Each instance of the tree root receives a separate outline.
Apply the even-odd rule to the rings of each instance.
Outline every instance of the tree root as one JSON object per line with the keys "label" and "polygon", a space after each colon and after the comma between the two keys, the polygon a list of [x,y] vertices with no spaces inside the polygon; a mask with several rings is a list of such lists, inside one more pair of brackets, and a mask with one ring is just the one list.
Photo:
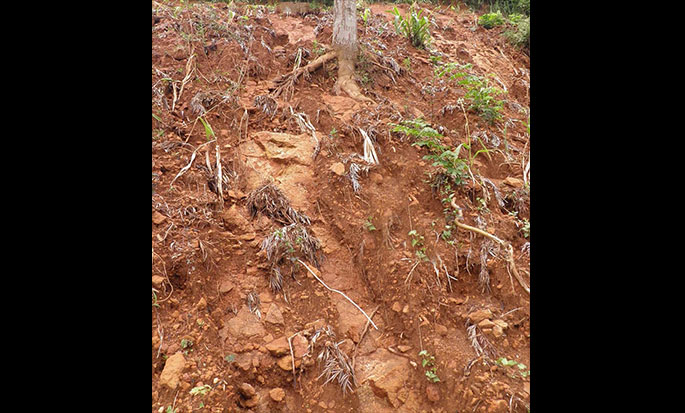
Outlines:
{"label": "tree root", "polygon": [[363,95],[354,78],[354,62],[349,59],[341,59],[338,51],[331,51],[321,56],[302,67],[297,68],[289,73],[280,76],[273,81],[273,85],[270,89],[270,97],[275,98],[282,96],[287,102],[291,99],[294,93],[294,85],[302,75],[306,76],[319,68],[331,60],[338,58],[339,65],[338,78],[334,87],[334,93],[339,94],[341,90],[355,100],[375,104],[373,100]]}
{"label": "tree root", "polygon": [[530,288],[520,275],[516,267],[512,245],[509,243],[501,240],[495,236],[483,230],[464,224],[459,221],[462,217],[461,209],[456,204],[455,200],[451,199],[451,205],[457,213],[457,217],[454,219],[454,223],[459,227],[476,233],[482,235],[495,242],[496,242],[505,248],[507,252],[506,260],[508,265],[508,269],[514,276],[525,291],[530,295]]}

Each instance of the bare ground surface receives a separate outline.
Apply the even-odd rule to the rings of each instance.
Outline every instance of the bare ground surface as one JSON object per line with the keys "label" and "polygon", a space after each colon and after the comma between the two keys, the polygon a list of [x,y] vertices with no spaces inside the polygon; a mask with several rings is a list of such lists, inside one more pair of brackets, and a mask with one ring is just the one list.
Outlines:
{"label": "bare ground surface", "polygon": [[[464,209],[464,224],[481,228],[513,246],[515,264],[525,282],[530,284],[528,242],[521,225],[529,218],[529,200],[524,169],[529,159],[528,110],[529,58],[506,42],[499,30],[474,26],[477,15],[463,7],[458,11],[431,6],[433,45],[444,62],[471,63],[474,75],[494,75],[492,84],[506,91],[502,120],[492,124],[455,106],[465,92],[458,84],[437,81],[429,52],[415,48],[392,29],[391,5],[373,3],[368,24],[358,21],[361,56],[356,69],[360,88],[374,103],[360,102],[332,92],[338,67],[334,59],[294,82],[291,95],[274,96],[275,79],[324,55],[331,42],[332,16],[326,12],[294,14],[259,6],[153,1],[152,76],[152,411],[201,412],[455,412],[527,412],[530,400],[529,296],[508,268],[504,249],[473,232],[455,228],[447,240],[440,236],[449,220],[440,196],[428,182],[431,162],[423,159],[427,149],[411,146],[411,139],[391,132],[392,124],[421,116],[444,134],[444,143],[452,147],[467,142],[466,119],[470,133],[480,136],[489,153],[477,155],[471,168],[474,176],[455,189],[455,202]],[[256,189],[269,182],[280,191],[311,238],[318,240],[318,269],[313,255],[300,254],[305,243],[300,233],[278,264],[282,289],[272,288],[276,275],[262,243],[293,220],[292,215],[272,216],[259,208],[252,214]],[[363,131],[371,137],[379,161],[359,176],[356,192],[349,174],[353,161],[365,152]],[[432,354],[438,382],[429,381],[419,351]],[[525,368],[501,365],[501,357],[521,363]],[[411,230],[423,238],[423,245],[412,245]],[[214,131],[208,138],[202,119]],[[426,260],[416,255],[423,246]],[[221,165],[221,189],[216,165]]]}

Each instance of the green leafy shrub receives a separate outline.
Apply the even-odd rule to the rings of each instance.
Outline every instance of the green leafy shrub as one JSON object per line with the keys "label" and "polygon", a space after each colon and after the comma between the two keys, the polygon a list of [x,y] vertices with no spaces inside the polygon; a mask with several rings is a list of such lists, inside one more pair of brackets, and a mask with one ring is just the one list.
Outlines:
{"label": "green leafy shrub", "polygon": [[497,26],[505,25],[505,20],[501,12],[497,11],[498,12],[489,13],[482,15],[478,20],[478,24],[482,26],[487,29],[491,29]]}
{"label": "green leafy shrub", "polygon": [[507,30],[503,34],[514,46],[522,48],[525,51],[529,51],[530,45],[530,18],[528,17],[524,18],[519,15],[512,15],[517,17],[509,21],[514,25],[514,29]]}
{"label": "green leafy shrub", "polygon": [[422,16],[423,10],[415,8],[415,4],[412,4],[407,17],[402,17],[396,6],[388,12],[394,15],[394,19],[393,23],[397,33],[405,37],[409,38],[413,46],[424,49],[430,44],[431,37],[429,29],[430,23],[426,16]]}
{"label": "green leafy shrub", "polygon": [[465,160],[459,158],[459,149],[452,150],[447,146],[443,145],[441,141],[443,136],[422,119],[418,118],[413,120],[405,120],[398,124],[389,124],[393,127],[392,132],[399,132],[414,138],[413,146],[429,149],[429,154],[424,156],[423,159],[433,161],[433,166],[440,168],[439,175],[455,184],[459,185],[467,176],[467,164]]}

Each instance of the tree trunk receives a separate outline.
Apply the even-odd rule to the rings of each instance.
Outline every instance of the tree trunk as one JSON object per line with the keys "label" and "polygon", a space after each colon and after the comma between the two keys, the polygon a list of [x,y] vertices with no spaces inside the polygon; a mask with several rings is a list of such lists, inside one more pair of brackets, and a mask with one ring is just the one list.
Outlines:
{"label": "tree trunk", "polygon": [[362,94],[354,78],[357,49],[356,0],[335,0],[334,5],[333,46],[338,58],[338,77],[334,89],[337,94],[342,90],[355,100],[367,101],[374,102]]}

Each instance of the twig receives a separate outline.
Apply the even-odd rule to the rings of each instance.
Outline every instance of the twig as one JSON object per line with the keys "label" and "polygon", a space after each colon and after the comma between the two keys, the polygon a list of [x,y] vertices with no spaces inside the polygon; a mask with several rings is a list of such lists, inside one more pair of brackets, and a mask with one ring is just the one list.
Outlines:
{"label": "twig", "polygon": [[411,275],[416,267],[420,262],[418,259],[410,271],[405,279],[405,285],[408,282],[411,276]]}
{"label": "twig", "polygon": [[511,244],[501,240],[495,236],[483,230],[462,223],[458,220],[462,217],[461,209],[456,204],[453,198],[451,200],[451,206],[457,211],[457,217],[455,217],[454,222],[458,227],[480,234],[495,242],[496,242],[505,248],[507,252],[507,256],[505,258],[508,264],[508,268],[514,275],[523,289],[530,295],[530,288],[527,284],[521,277],[515,265],[514,258],[513,248]]}
{"label": "twig", "polygon": [[298,258],[297,261],[303,265],[323,286],[329,290],[337,293],[341,295],[345,298],[351,303],[361,312],[373,326],[377,331],[378,328],[368,315],[352,300],[346,295],[340,291],[329,287],[315,274],[308,265]]}
{"label": "twig", "polygon": [[198,150],[204,146],[216,141],[216,139],[209,141],[202,144],[197,147],[192,153],[190,162],[183,168],[179,172],[170,183],[170,188],[172,187],[174,182],[190,168],[195,159]]}
{"label": "twig", "polygon": [[[370,323],[367,321],[361,335],[359,340],[355,348],[352,359],[352,371],[354,371],[356,362],[356,358],[358,349],[368,329]],[[379,305],[371,312],[370,317],[373,317],[374,315],[380,307],[380,305]],[[356,385],[356,380],[354,376],[353,375],[353,379],[355,379],[355,383]]]}
{"label": "twig", "polygon": [[290,350],[292,366],[293,378],[293,385],[295,389],[297,388],[296,384],[297,382],[295,370],[295,361],[294,354],[291,342],[291,339],[296,335],[300,333],[298,332],[287,338]]}

